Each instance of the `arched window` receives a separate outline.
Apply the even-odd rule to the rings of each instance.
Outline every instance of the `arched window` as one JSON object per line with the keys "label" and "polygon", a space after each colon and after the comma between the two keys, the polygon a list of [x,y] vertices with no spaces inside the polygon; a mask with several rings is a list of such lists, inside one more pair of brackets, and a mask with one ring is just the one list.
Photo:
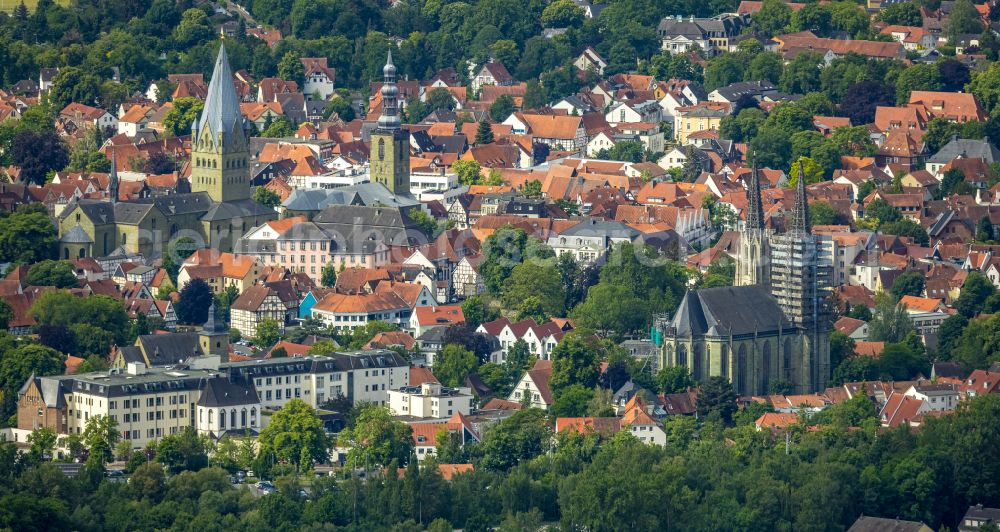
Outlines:
{"label": "arched window", "polygon": [[244,407],[241,412],[241,422],[240,426],[243,427],[247,426],[247,411]]}
{"label": "arched window", "polygon": [[379,139],[378,144],[378,154],[379,160],[384,160],[385,156],[385,144],[384,139]]}
{"label": "arched window", "polygon": [[234,427],[233,428],[237,427],[237,422],[236,424],[237,416],[236,411],[235,409],[231,409],[230,414],[230,427]]}
{"label": "arched window", "polygon": [[257,412],[255,407],[252,407],[250,413],[250,425],[251,427],[256,426],[256,416]]}
{"label": "arched window", "polygon": [[769,391],[769,387],[771,380],[771,346],[769,341],[765,341],[762,350],[762,382],[761,380],[762,389],[765,393]]}
{"label": "arched window", "polygon": [[735,386],[737,394],[746,394],[747,353],[746,345],[740,345],[737,353]]}
{"label": "arched window", "polygon": [[728,345],[722,343],[720,351],[720,375],[728,379],[729,378],[728,371],[729,362],[728,360],[729,356],[729,352]]}
{"label": "arched window", "polygon": [[64,259],[67,260],[69,259],[69,250],[68,248],[64,248],[63,251]]}
{"label": "arched window", "polygon": [[81,258],[85,257],[85,250],[82,246],[79,250],[79,257],[77,258]]}
{"label": "arched window", "polygon": [[208,418],[209,426],[211,426],[211,424],[214,419],[214,410],[210,409],[208,411]]}
{"label": "arched window", "polygon": [[693,375],[695,380],[701,380],[704,378],[703,371],[703,347],[701,343],[697,343],[693,346],[692,355],[692,363]]}
{"label": "arched window", "polygon": [[791,381],[792,369],[793,346],[791,338],[786,338],[784,343],[783,356],[783,368],[785,379]]}
{"label": "arched window", "polygon": [[677,365],[682,365],[687,366],[687,350],[685,345],[682,344],[677,347]]}
{"label": "arched window", "polygon": [[224,410],[221,410],[219,414],[219,429],[225,430],[226,426],[226,414]]}

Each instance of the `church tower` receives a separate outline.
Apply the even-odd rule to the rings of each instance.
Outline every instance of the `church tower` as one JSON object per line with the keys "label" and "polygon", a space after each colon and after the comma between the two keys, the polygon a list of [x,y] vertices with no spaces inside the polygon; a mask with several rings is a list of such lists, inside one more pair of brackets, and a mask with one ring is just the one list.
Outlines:
{"label": "church tower", "polygon": [[769,235],[765,226],[759,178],[755,160],[754,162],[747,189],[748,204],[745,225],[740,237],[738,256],[736,267],[735,286],[762,285],[767,287],[770,283],[770,254]]}
{"label": "church tower", "polygon": [[219,356],[222,362],[228,362],[229,344],[229,334],[224,323],[217,319],[215,312],[215,307],[214,302],[209,305],[207,319],[198,333],[199,344],[202,354],[206,356]]}
{"label": "church tower", "polygon": [[192,146],[190,183],[192,192],[207,192],[213,201],[220,202],[249,199],[251,195],[249,180],[249,153],[247,136],[243,126],[244,120],[241,114],[228,59],[223,45],[221,45],[210,82],[204,108],[200,118],[192,124]]}
{"label": "church tower", "polygon": [[382,113],[377,122],[377,127],[371,134],[370,163],[370,178],[372,182],[381,183],[393,194],[406,196],[410,195],[409,166],[409,134],[401,129],[397,106],[398,88],[395,83],[396,75],[396,68],[393,63],[390,50],[388,54],[387,62],[383,70],[384,81],[380,91],[382,98]]}
{"label": "church tower", "polygon": [[831,289],[832,266],[820,253],[820,245],[811,231],[804,175],[800,164],[792,215],[784,233],[771,238],[772,263],[771,270],[771,292],[786,317],[802,333],[802,345],[801,356],[791,369],[792,374],[789,380],[797,385],[799,394],[825,389],[830,376],[829,336],[831,325],[828,302]]}

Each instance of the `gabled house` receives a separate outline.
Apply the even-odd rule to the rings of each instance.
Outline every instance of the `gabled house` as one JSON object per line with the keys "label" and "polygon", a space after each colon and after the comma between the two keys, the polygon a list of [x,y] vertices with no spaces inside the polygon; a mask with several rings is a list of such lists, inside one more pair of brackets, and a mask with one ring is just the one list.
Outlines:
{"label": "gabled house", "polygon": [[589,46],[581,52],[581,54],[574,60],[573,65],[581,71],[591,71],[595,73],[599,76],[603,76],[607,63],[593,47]]}
{"label": "gabled house", "polygon": [[546,411],[554,402],[549,383],[552,371],[552,362],[548,360],[538,360],[532,368],[523,375],[508,397],[509,401],[526,404]]}
{"label": "gabled house", "polygon": [[313,99],[317,97],[320,100],[328,100],[330,96],[334,92],[335,76],[335,70],[328,66],[328,61],[326,57],[304,57],[300,59],[304,68],[304,86],[303,91],[307,99]]}
{"label": "gabled house", "polygon": [[490,85],[508,86],[514,84],[514,79],[502,63],[495,61],[490,61],[484,65],[470,82],[471,87],[474,93],[479,93],[483,86]]}
{"label": "gabled house", "polygon": [[284,330],[286,314],[286,306],[276,291],[265,285],[253,285],[243,291],[230,307],[232,327],[240,331],[244,337],[251,338],[256,335],[258,326],[266,319],[272,320],[278,325],[279,331]]}

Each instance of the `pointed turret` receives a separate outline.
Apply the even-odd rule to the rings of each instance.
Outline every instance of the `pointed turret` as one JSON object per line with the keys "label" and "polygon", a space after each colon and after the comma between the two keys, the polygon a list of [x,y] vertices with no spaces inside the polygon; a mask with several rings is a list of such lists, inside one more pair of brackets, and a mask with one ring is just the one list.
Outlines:
{"label": "pointed turret", "polygon": [[203,112],[198,122],[197,133],[199,137],[208,127],[214,140],[221,134],[223,138],[223,144],[228,146],[231,141],[231,135],[237,125],[242,125],[242,118],[239,106],[239,102],[232,79],[232,73],[224,45],[220,45],[219,51],[210,82]]}
{"label": "pointed turret", "polygon": [[800,159],[796,186],[792,220],[787,232],[804,235],[809,234],[811,229],[809,218],[809,211],[805,185],[805,178],[803,168],[802,160]]}
{"label": "pointed turret", "polygon": [[109,180],[108,192],[111,203],[117,203],[119,196],[119,179],[117,171],[117,162],[116,155],[117,151],[112,145],[111,170]]}
{"label": "pointed turret", "polygon": [[214,302],[209,305],[207,320],[203,325],[203,331],[208,332],[225,332],[225,328],[217,322],[216,318],[215,307]]}
{"label": "pointed turret", "polygon": [[209,86],[204,108],[200,117],[192,127],[191,174],[189,178],[192,193],[207,192],[213,202],[225,202],[249,199],[251,193],[249,179],[249,154],[247,138],[230,67],[224,46],[220,45],[219,52]]}
{"label": "pointed turret", "polygon": [[755,156],[752,165],[752,170],[747,189],[747,193],[748,203],[746,221],[746,229],[749,231],[764,229],[765,221],[762,203],[761,192],[758,171]]}

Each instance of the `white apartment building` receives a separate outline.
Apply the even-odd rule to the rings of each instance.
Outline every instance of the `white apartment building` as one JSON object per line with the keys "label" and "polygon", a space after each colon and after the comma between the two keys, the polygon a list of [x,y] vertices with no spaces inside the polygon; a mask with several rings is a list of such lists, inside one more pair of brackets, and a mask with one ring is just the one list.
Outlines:
{"label": "white apartment building", "polygon": [[905,393],[905,395],[922,400],[929,407],[931,411],[951,411],[957,408],[960,398],[959,385],[948,383],[940,384],[920,384],[911,386]]}
{"label": "white apartment building", "polygon": [[389,405],[394,414],[398,416],[408,416],[420,418],[449,419],[457,412],[468,416],[472,409],[473,396],[470,388],[447,388],[438,383],[425,382],[419,386],[407,386],[389,391]]}
{"label": "white apartment building", "polygon": [[409,366],[406,360],[396,353],[388,350],[347,353],[335,353],[328,356],[271,359],[231,363],[221,366],[225,370],[252,379],[264,408],[276,408],[293,398],[299,398],[314,407],[320,407],[327,401],[342,395],[353,402],[362,401],[385,405],[389,400],[389,391],[409,384]]}
{"label": "white apartment building", "polygon": [[389,391],[409,384],[409,365],[402,357],[391,351],[365,351],[349,353],[335,353],[328,357],[284,358],[223,364],[217,369],[148,368],[137,363],[105,372],[30,378],[18,392],[17,427],[10,430],[20,442],[37,428],[50,427],[59,435],[82,434],[88,421],[99,416],[108,416],[113,420],[122,439],[131,442],[134,449],[141,449],[151,442],[192,427],[202,434],[218,438],[229,432],[241,435],[248,431],[257,433],[264,425],[263,410],[281,408],[290,399],[298,397],[315,408],[340,395],[352,400],[388,404]]}

